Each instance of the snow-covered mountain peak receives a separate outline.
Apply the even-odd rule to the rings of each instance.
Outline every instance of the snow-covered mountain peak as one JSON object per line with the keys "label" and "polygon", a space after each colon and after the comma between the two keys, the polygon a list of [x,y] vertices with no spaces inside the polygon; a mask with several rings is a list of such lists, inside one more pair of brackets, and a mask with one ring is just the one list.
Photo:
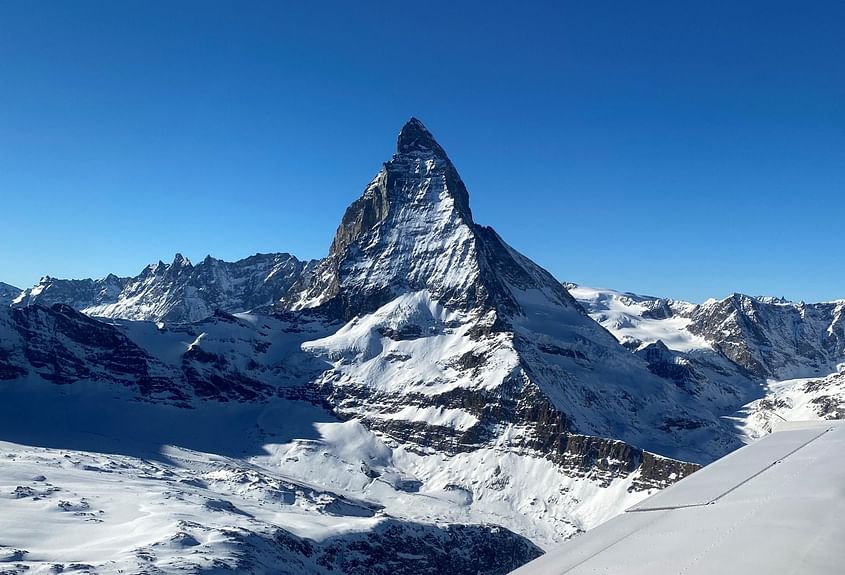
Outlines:
{"label": "snow-covered mountain peak", "polygon": [[479,252],[466,187],[442,148],[419,120],[411,119],[401,130],[397,143],[397,152],[383,167],[367,187],[362,196],[348,207],[338,228],[328,256],[317,269],[312,279],[289,305],[295,309],[321,307],[336,315],[349,318],[360,313],[373,311],[397,295],[410,291],[429,290],[435,298],[445,303],[462,298],[475,302],[483,296],[478,292]]}
{"label": "snow-covered mountain peak", "polygon": [[[416,178],[408,181],[407,176],[411,174],[420,174],[426,179],[443,179],[442,191],[453,199],[455,208],[467,224],[471,224],[473,220],[469,206],[469,198],[467,190],[457,171],[444,150],[432,135],[418,119],[412,117],[403,127],[397,139],[397,152],[385,166],[387,177],[397,177],[407,184],[399,190],[411,192],[418,188],[414,185]],[[435,196],[426,196],[432,201]]]}
{"label": "snow-covered mountain peak", "polygon": [[395,154],[369,184],[361,197],[348,208],[337,231],[328,256],[299,291],[283,303],[292,309],[317,308],[345,319],[372,312],[399,295],[425,290],[442,305],[456,309],[485,311],[494,308],[512,313],[521,312],[520,294],[552,301],[556,305],[581,311],[578,305],[552,276],[507,246],[494,230],[474,224],[466,187],[443,149],[419,120],[412,119],[401,129]]}
{"label": "snow-covered mountain peak", "polygon": [[720,366],[715,375],[708,376],[711,381],[739,368],[741,377],[761,381],[766,379],[785,380],[796,378],[821,377],[838,370],[838,366],[845,358],[845,302],[796,303],[779,298],[755,297],[740,293],[734,293],[720,300],[710,299],[698,305],[679,301],[566,284],[571,292],[597,321],[610,331],[627,347],[643,354],[654,368],[666,373],[666,367],[654,367],[658,346],[645,351],[644,346],[661,341],[671,351],[675,364],[690,359],[700,364],[705,359],[712,364],[713,354],[731,362],[733,367]]}

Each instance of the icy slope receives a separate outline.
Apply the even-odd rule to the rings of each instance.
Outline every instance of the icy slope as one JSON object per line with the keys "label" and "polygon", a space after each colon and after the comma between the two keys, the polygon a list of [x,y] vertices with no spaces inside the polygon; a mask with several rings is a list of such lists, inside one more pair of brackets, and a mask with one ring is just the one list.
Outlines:
{"label": "icy slope", "polygon": [[195,265],[178,253],[171,264],[150,265],[134,278],[122,278],[112,275],[102,279],[68,280],[44,277],[39,284],[20,293],[12,304],[19,307],[36,303],[47,306],[57,303],[65,304],[90,315],[114,318],[176,322],[197,321],[209,316],[218,309],[231,313],[243,312],[271,306],[285,295],[292,285],[311,270],[316,262],[303,262],[288,254],[259,254],[234,262],[227,262],[210,257]]}
{"label": "icy slope", "polygon": [[802,377],[815,377],[836,371],[836,365],[845,361],[845,301],[806,304],[780,301],[769,298],[756,298],[740,294],[734,294],[720,301],[709,301],[697,307],[690,317],[689,331],[705,338],[718,350],[735,362],[758,376],[779,379]]}

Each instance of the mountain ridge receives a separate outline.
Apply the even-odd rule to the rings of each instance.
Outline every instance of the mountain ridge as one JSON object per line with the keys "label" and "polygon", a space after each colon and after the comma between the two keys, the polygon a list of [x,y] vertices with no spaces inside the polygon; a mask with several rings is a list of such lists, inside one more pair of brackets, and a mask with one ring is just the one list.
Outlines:
{"label": "mountain ridge", "polygon": [[176,322],[198,321],[213,314],[217,308],[230,313],[245,312],[264,307],[268,308],[284,296],[301,276],[309,273],[317,261],[302,261],[286,253],[256,254],[234,262],[228,262],[208,256],[196,265],[178,252],[170,265],[161,261],[147,266],[135,277],[121,277],[111,274],[99,279],[64,280],[46,276],[35,286],[22,291],[11,303],[15,308],[37,303],[49,306],[55,303],[64,303],[91,315],[111,318]]}

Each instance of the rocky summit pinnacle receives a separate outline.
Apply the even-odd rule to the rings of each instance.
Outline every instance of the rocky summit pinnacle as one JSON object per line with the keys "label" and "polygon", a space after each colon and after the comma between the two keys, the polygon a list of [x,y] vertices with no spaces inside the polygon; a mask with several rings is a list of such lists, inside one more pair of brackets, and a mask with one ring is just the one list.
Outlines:
{"label": "rocky summit pinnacle", "polygon": [[456,169],[442,148],[419,120],[412,117],[400,131],[396,153],[369,184],[360,197],[349,206],[339,226],[328,255],[298,290],[293,290],[282,306],[291,309],[320,308],[333,316],[345,319],[372,312],[402,294],[425,291],[442,304],[453,309],[484,310],[495,306],[513,311],[519,308],[512,290],[539,289],[560,305],[577,310],[581,309],[551,275],[513,252],[493,230],[475,225],[469,205],[469,194]]}
{"label": "rocky summit pinnacle", "polygon": [[430,151],[440,155],[445,156],[445,152],[441,146],[436,142],[433,136],[427,129],[419,119],[412,117],[403,127],[400,132],[397,142],[397,154],[406,154],[416,152],[426,152]]}

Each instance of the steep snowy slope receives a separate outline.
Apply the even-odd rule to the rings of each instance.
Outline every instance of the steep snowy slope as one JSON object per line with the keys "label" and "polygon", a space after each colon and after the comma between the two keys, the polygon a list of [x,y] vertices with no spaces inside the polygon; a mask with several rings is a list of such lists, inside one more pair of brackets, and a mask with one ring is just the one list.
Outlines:
{"label": "steep snowy slope", "polygon": [[114,318],[176,322],[196,321],[207,317],[218,309],[231,313],[247,311],[271,306],[285,295],[292,285],[309,272],[317,262],[303,262],[288,254],[259,254],[234,262],[227,262],[210,257],[195,265],[178,253],[171,264],[150,265],[134,278],[121,278],[111,275],[101,279],[68,280],[44,277],[39,284],[20,293],[12,305],[20,307],[35,303],[47,306],[57,303],[65,304],[90,315]]}

